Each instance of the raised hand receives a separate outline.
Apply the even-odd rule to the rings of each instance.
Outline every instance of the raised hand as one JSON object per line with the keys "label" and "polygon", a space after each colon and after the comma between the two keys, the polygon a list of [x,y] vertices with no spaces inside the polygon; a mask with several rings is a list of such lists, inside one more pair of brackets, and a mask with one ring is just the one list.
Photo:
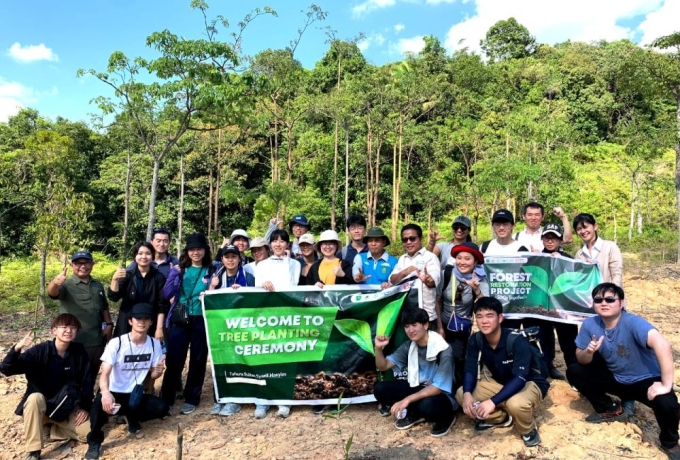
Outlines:
{"label": "raised hand", "polygon": [[354,280],[358,283],[361,283],[367,280],[367,279],[371,278],[371,275],[367,276],[365,276],[361,268],[360,268],[358,273],[354,276]]}
{"label": "raised hand", "polygon": [[440,236],[438,232],[434,230],[429,233],[429,237],[428,244],[433,246],[439,241],[445,238],[441,236]]}
{"label": "raised hand", "polygon": [[125,268],[119,267],[114,274],[113,278],[117,280],[121,280],[126,278],[126,272]]}
{"label": "raised hand", "polygon": [[333,268],[333,273],[334,273],[336,277],[344,277],[345,275],[345,273],[340,266],[338,266]]}
{"label": "raised hand", "polygon": [[599,350],[602,344],[604,339],[604,335],[599,338],[599,340],[597,339],[595,335],[593,335],[591,340],[586,350],[588,353],[593,354]]}
{"label": "raised hand", "polygon": [[53,279],[53,283],[59,286],[63,285],[63,284],[67,278],[67,276],[68,266],[64,266],[62,271]]}
{"label": "raised hand", "polygon": [[213,274],[210,284],[209,289],[212,290],[216,289],[220,282],[220,281],[217,275],[215,274]]}
{"label": "raised hand", "polygon": [[35,336],[35,332],[33,331],[29,331],[14,347],[15,351],[19,352],[23,349],[30,347],[33,343]]}
{"label": "raised hand", "polygon": [[378,348],[382,349],[383,348],[389,344],[389,337],[388,337],[384,335],[379,335],[375,337],[374,342],[376,349]]}
{"label": "raised hand", "polygon": [[566,215],[562,208],[560,207],[554,207],[552,211],[555,216],[561,219],[563,219]]}
{"label": "raised hand", "polygon": [[472,277],[470,280],[464,280],[464,282],[472,288],[475,293],[479,288],[480,283],[476,276],[476,274],[473,270]]}

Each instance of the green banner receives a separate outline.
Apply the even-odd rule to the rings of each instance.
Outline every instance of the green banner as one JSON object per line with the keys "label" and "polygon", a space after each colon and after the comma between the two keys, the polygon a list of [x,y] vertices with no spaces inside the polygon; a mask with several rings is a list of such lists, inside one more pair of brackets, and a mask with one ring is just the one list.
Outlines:
{"label": "green banner", "polygon": [[584,319],[593,315],[591,295],[592,289],[600,283],[600,273],[597,265],[589,264],[579,260],[539,253],[519,253],[514,255],[497,257],[491,256],[485,257],[485,269],[490,289],[490,296],[498,298],[503,304],[505,317],[512,318],[532,317],[567,323],[579,323]]}
{"label": "green banner", "polygon": [[294,405],[299,404],[336,404],[341,395],[344,403],[374,401],[373,388],[379,376],[375,369],[373,337],[384,334],[393,337],[392,347],[401,344],[406,338],[401,327],[397,327],[401,307],[416,296],[409,296],[411,282],[381,291],[378,286],[329,286],[323,289],[312,287],[300,287],[273,293],[257,288],[225,289],[207,292],[203,300],[208,342],[212,360],[214,385],[218,401],[227,402]]}

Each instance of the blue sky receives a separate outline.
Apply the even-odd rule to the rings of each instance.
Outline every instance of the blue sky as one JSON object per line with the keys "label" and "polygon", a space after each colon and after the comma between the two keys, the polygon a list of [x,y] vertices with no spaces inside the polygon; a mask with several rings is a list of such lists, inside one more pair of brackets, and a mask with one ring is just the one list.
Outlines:
{"label": "blue sky", "polygon": [[[76,78],[76,71],[81,68],[103,71],[112,52],[121,51],[130,56],[152,56],[144,43],[150,32],[166,29],[185,37],[199,37],[203,20],[198,12],[189,9],[190,0],[82,0],[54,1],[22,0],[15,2],[3,2],[2,23],[0,30],[0,122],[18,111],[20,107],[33,107],[49,118],[61,116],[74,120],[89,121],[89,114],[98,110],[88,102],[95,97],[108,94],[105,86],[93,78]],[[552,44],[568,40],[583,41],[629,39],[642,44],[680,29],[674,22],[680,15],[680,0],[332,0],[316,0],[316,4],[329,13],[326,21],[314,24],[305,34],[295,56],[310,69],[327,51],[325,26],[335,30],[337,38],[350,39],[363,33],[366,39],[359,44],[367,60],[377,65],[401,59],[406,52],[419,52],[424,35],[436,35],[450,52],[465,46],[476,52],[479,48],[479,41],[494,22],[513,16],[535,36],[539,42]],[[251,55],[268,48],[284,48],[295,37],[304,20],[304,14],[311,2],[304,0],[277,0],[261,3],[245,0],[209,0],[209,15],[222,14],[234,25],[256,7],[271,6],[279,17],[259,17],[244,33],[244,50]]]}

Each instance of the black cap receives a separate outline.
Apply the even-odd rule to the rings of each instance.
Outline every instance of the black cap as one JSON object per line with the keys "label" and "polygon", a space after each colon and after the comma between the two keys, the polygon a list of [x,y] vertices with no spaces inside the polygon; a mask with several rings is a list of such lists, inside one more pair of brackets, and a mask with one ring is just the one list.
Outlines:
{"label": "black cap", "polygon": [[492,218],[492,223],[499,222],[509,222],[514,225],[515,221],[513,215],[509,210],[505,209],[500,209],[495,211]]}
{"label": "black cap", "polygon": [[150,304],[146,303],[139,303],[132,306],[131,317],[137,319],[144,318],[148,318],[153,319],[153,308]]}
{"label": "black cap", "polygon": [[205,236],[201,233],[194,233],[187,236],[187,242],[185,248],[185,250],[201,248],[208,250],[209,246]]}
{"label": "black cap", "polygon": [[542,236],[548,233],[553,233],[557,235],[558,237],[562,238],[563,235],[561,226],[558,226],[560,225],[554,223],[550,223],[545,226],[542,232],[541,236]]}
{"label": "black cap", "polygon": [[457,216],[454,220],[452,226],[452,227],[457,225],[455,224],[459,224],[463,225],[469,229],[471,228],[471,222],[469,218],[465,216]]}
{"label": "black cap", "polygon": [[233,245],[228,245],[222,248],[221,248],[219,252],[219,256],[220,258],[224,256],[229,253],[234,254],[240,257],[240,250]]}
{"label": "black cap", "polygon": [[78,251],[73,254],[71,261],[73,262],[79,259],[86,259],[93,262],[93,258],[90,252],[82,251]]}
{"label": "black cap", "polygon": [[311,228],[311,226],[307,218],[304,214],[298,214],[293,216],[293,217],[289,222],[289,227],[292,232],[292,226],[296,224],[299,225],[303,226],[308,227],[308,232]]}

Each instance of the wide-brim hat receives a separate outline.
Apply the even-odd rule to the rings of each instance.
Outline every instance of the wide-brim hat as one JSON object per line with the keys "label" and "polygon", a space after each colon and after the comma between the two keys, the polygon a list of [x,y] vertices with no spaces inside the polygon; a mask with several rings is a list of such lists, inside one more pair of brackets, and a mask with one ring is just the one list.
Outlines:
{"label": "wide-brim hat", "polygon": [[204,249],[209,250],[209,245],[207,240],[204,234],[200,233],[194,233],[188,235],[185,247],[185,250],[200,248]]}
{"label": "wide-brim hat", "polygon": [[369,238],[383,238],[385,241],[385,247],[390,245],[390,240],[389,238],[380,227],[373,227],[368,230],[366,234],[362,240],[364,244],[367,244]]}
{"label": "wide-brim hat", "polygon": [[342,243],[340,239],[337,232],[333,230],[327,230],[322,232],[317,243],[316,242],[315,249],[319,252],[321,252],[320,247],[322,242],[326,242],[331,241],[336,242],[338,246],[336,251],[340,251],[342,247]]}
{"label": "wide-brim hat", "polygon": [[465,252],[472,254],[475,258],[478,264],[484,264],[484,256],[475,243],[470,242],[466,242],[455,246],[451,249],[451,257],[455,258],[458,253]]}
{"label": "wide-brim hat", "polygon": [[270,250],[270,248],[266,241],[263,237],[256,237],[251,240],[249,246],[250,249],[257,248],[264,247],[268,249],[266,250]]}
{"label": "wide-brim hat", "polygon": [[235,239],[239,237],[243,237],[244,238],[248,241],[248,245],[250,246],[251,239],[248,234],[246,230],[242,229],[235,229],[230,236],[229,243],[231,245],[233,245]]}

